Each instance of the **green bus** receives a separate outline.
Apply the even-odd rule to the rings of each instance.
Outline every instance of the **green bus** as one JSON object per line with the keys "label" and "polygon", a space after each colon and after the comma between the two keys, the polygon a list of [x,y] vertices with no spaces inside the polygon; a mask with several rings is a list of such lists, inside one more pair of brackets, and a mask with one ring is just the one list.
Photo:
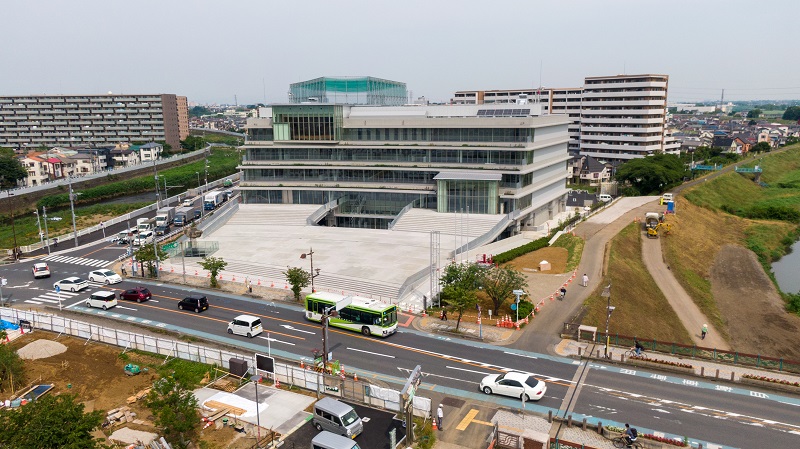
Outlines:
{"label": "green bus", "polygon": [[329,326],[360,332],[365,336],[374,335],[382,337],[386,337],[396,332],[397,326],[397,305],[387,304],[380,301],[356,296],[348,296],[325,292],[316,292],[306,296],[305,303],[305,318],[311,321],[321,322],[323,314],[326,310],[331,308],[335,309],[337,304],[344,302],[349,304],[337,312],[329,315],[328,322]]}

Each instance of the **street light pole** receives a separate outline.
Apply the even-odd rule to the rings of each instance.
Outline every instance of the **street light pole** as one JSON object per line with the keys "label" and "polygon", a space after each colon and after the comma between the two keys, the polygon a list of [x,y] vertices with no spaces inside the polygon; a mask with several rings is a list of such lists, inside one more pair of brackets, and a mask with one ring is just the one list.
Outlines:
{"label": "street light pole", "polygon": [[48,256],[51,252],[50,246],[49,233],[47,223],[46,207],[44,205],[43,208],[43,216],[45,228],[45,240],[47,248],[48,254]]}
{"label": "street light pole", "polygon": [[602,297],[608,297],[607,306],[607,313],[606,328],[605,332],[606,336],[606,340],[604,354],[605,358],[609,358],[609,347],[610,341],[609,330],[609,326],[610,318],[612,313],[615,309],[615,307],[610,305],[610,294],[611,284],[609,284],[603,291],[601,294]]}
{"label": "street light pole", "polygon": [[13,237],[13,241],[14,245],[13,250],[13,259],[17,261],[18,253],[16,236],[15,227],[15,220],[13,203],[11,201],[11,196],[15,196],[9,191],[7,191],[8,196],[9,200],[9,206],[11,210],[11,217]]}
{"label": "street light pole", "polygon": [[71,176],[68,177],[69,187],[69,194],[71,211],[73,227],[75,246],[77,249],[78,243],[75,212],[74,211],[74,200],[76,195],[73,192],[71,180]]}
{"label": "street light pole", "polygon": [[43,243],[43,237],[44,237],[42,232],[39,214],[38,211],[38,207],[37,210],[34,211],[35,216],[36,214],[37,222],[37,226],[39,233],[40,239],[40,243]]}
{"label": "street light pole", "polygon": [[310,252],[301,254],[300,258],[303,259],[310,258],[311,276],[311,283],[312,293],[316,292],[314,285],[314,278],[318,276],[320,269],[316,269],[316,274],[313,265],[313,249],[310,248]]}
{"label": "street light pole", "polygon": [[258,383],[262,381],[262,376],[258,375],[253,375],[255,376],[251,376],[251,380],[255,383],[255,394],[256,404],[257,426],[257,439],[256,448],[260,448],[261,437],[260,436],[260,420],[259,411],[258,388]]}

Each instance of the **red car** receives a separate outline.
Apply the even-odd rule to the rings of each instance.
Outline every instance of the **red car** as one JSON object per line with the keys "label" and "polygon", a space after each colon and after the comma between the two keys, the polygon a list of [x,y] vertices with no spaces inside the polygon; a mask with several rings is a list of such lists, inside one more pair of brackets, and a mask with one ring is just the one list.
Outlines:
{"label": "red car", "polygon": [[143,287],[136,287],[136,288],[125,290],[120,293],[120,299],[128,300],[132,301],[141,302],[148,300],[152,297],[151,293],[147,288]]}

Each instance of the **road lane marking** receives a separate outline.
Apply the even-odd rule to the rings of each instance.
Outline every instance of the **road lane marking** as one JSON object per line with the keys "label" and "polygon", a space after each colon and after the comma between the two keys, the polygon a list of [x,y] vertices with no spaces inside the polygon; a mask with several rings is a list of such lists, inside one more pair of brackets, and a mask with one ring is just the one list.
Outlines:
{"label": "road lane marking", "polygon": [[504,354],[513,355],[520,357],[522,357],[534,359],[539,359],[538,357],[521,354],[516,353],[512,352],[504,351]]}
{"label": "road lane marking", "polygon": [[270,341],[270,342],[274,342],[281,343],[294,346],[296,344],[292,343],[283,341],[275,339],[270,337],[258,336],[258,338],[264,339]]}
{"label": "road lane marking", "polygon": [[289,330],[293,330],[299,332],[308,334],[315,335],[315,332],[312,332],[299,329],[292,327],[294,326],[283,324],[279,325]]}
{"label": "road lane marking", "polygon": [[446,368],[456,370],[474,373],[483,375],[484,376],[491,374],[487,372],[482,372],[463,368],[448,366],[446,366]]}
{"label": "road lane marking", "polygon": [[395,358],[395,356],[385,354],[381,354],[373,352],[347,347],[348,350],[360,352],[369,354],[379,356],[390,358]]}

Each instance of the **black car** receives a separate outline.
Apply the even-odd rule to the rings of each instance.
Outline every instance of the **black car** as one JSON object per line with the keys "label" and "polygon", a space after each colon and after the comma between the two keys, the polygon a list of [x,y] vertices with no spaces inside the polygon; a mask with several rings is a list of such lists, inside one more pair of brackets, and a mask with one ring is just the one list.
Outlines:
{"label": "black car", "polygon": [[207,297],[203,295],[190,295],[179,301],[178,308],[181,310],[193,310],[198,313],[204,310],[207,310],[209,306]]}

